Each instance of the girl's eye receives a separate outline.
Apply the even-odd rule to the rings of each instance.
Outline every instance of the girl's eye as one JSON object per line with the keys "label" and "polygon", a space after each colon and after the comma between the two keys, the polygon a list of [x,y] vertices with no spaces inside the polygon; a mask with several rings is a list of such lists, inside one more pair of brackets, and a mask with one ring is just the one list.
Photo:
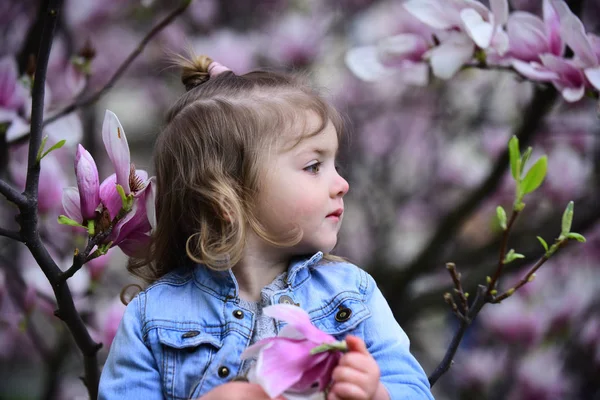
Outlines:
{"label": "girl's eye", "polygon": [[310,165],[304,168],[305,171],[315,174],[319,172],[322,164],[321,162],[317,162],[315,163]]}

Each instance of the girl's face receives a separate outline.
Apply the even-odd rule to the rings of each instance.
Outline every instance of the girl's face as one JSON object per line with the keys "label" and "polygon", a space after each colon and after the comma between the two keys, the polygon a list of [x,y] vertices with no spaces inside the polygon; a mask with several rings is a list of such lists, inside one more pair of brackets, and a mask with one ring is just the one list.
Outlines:
{"label": "girl's face", "polygon": [[[264,177],[262,189],[259,194],[257,212],[259,221],[273,234],[282,235],[282,239],[286,239],[299,228],[303,233],[302,240],[292,248],[295,253],[309,253],[319,251],[330,252],[336,244],[343,217],[344,206],[343,199],[349,188],[348,182],[338,174],[335,163],[338,146],[337,132],[330,121],[323,131],[313,136],[304,138],[297,145],[290,149],[289,144],[298,139],[291,134],[289,140],[274,147],[273,151],[264,167]],[[319,126],[321,120],[315,115],[309,113],[307,128],[313,131]]]}

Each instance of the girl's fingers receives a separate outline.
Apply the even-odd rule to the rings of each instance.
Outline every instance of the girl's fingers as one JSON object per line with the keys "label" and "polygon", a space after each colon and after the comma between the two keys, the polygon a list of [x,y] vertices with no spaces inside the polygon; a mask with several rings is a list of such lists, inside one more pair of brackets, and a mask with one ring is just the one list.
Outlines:
{"label": "girl's fingers", "polygon": [[355,352],[351,352],[343,355],[338,365],[350,367],[369,374],[379,374],[379,368],[375,360],[369,355],[368,356],[361,353]]}
{"label": "girl's fingers", "polygon": [[366,345],[362,339],[358,337],[350,335],[348,335],[345,339],[348,349],[349,352],[357,352],[368,355],[370,354],[368,350],[367,349]]}
{"label": "girl's fingers", "polygon": [[349,382],[361,387],[367,387],[369,377],[363,372],[350,367],[343,366],[339,366],[334,369],[332,375],[332,379],[335,385],[337,383]]}
{"label": "girl's fingers", "polygon": [[362,388],[352,383],[348,382],[336,382],[332,387],[327,399],[329,400],[346,399],[368,399],[368,393]]}

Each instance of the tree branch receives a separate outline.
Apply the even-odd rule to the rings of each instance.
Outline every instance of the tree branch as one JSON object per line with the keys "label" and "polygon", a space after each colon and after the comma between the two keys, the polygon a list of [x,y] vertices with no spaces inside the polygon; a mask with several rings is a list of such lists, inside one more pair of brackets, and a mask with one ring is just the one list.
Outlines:
{"label": "tree branch", "polygon": [[62,5],[62,0],[50,0],[45,14],[43,28],[37,60],[32,97],[31,129],[25,197],[26,203],[20,205],[20,216],[21,232],[25,243],[52,286],[59,309],[54,313],[64,321],[73,336],[78,348],[83,352],[85,369],[85,382],[91,399],[96,399],[99,379],[99,374],[96,354],[101,345],[94,342],[74,305],[72,296],[68,286],[65,282],[60,282],[60,269],[49,254],[41,240],[38,228],[38,190],[40,166],[37,156],[41,141],[43,122],[44,90],[49,56],[59,13]]}
{"label": "tree branch", "polygon": [[478,285],[477,294],[468,314],[465,318],[459,319],[460,323],[459,327],[452,339],[443,359],[428,379],[431,387],[432,387],[443,374],[449,370],[464,334],[469,326],[486,302],[486,287],[482,285]]}
{"label": "tree branch", "polygon": [[513,210],[508,224],[504,230],[501,243],[498,264],[497,268],[492,278],[488,285],[488,290],[487,295],[490,295],[492,290],[494,290],[497,282],[502,273],[504,265],[504,259],[506,252],[507,245],[509,233],[515,221],[519,214],[519,211]]}
{"label": "tree branch", "polygon": [[24,207],[27,205],[27,201],[26,197],[11,186],[5,181],[0,179],[0,193],[6,197],[10,201],[15,204],[19,207]]}

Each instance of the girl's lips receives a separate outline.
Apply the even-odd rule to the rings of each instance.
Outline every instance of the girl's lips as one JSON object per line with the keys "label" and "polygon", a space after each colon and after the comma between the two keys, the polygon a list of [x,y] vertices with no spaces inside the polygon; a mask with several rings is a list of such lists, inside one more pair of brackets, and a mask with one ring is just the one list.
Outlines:
{"label": "girl's lips", "polygon": [[340,208],[331,213],[326,216],[326,218],[337,218],[339,219],[343,213],[343,209]]}

